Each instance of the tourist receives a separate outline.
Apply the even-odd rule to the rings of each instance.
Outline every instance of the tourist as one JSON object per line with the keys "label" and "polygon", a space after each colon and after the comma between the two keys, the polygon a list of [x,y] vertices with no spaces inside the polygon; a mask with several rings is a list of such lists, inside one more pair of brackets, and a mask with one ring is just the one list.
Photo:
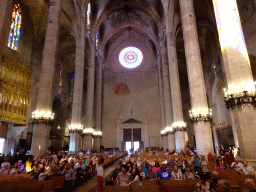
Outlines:
{"label": "tourist", "polygon": [[159,181],[162,180],[173,180],[173,178],[171,172],[168,170],[166,170],[166,164],[162,164],[161,170],[158,172],[157,177]]}
{"label": "tourist", "polygon": [[137,170],[134,168],[132,171],[132,179],[133,179],[128,185],[124,186],[127,187],[134,184],[134,186],[142,186],[142,178]]}
{"label": "tourist", "polygon": [[67,163],[62,173],[63,174],[64,174],[65,179],[64,183],[64,187],[65,191],[71,191],[73,184],[73,179],[75,178],[76,174],[74,170],[72,169],[70,164],[68,163]]}
{"label": "tourist", "polygon": [[9,171],[8,164],[4,164],[2,169],[0,170],[0,174],[9,174]]}
{"label": "tourist", "polygon": [[247,161],[243,161],[243,166],[238,169],[236,169],[238,173],[240,173],[246,175],[253,175],[254,176],[255,175],[255,171],[252,166],[249,166]]}
{"label": "tourist", "polygon": [[212,174],[212,180],[210,182],[210,191],[212,192],[216,191],[217,187],[218,188],[219,174],[217,171],[213,171]]}
{"label": "tourist", "polygon": [[242,163],[239,162],[238,159],[235,159],[234,162],[231,163],[231,168],[239,169],[243,166]]}
{"label": "tourist", "polygon": [[192,159],[193,164],[194,168],[194,171],[197,172],[200,165],[200,159],[198,155],[197,157],[197,153],[194,153],[194,157]]}
{"label": "tourist", "polygon": [[46,180],[46,177],[49,176],[45,173],[46,171],[43,167],[40,171],[38,178],[38,181]]}
{"label": "tourist", "polygon": [[98,182],[97,188],[97,192],[101,192],[103,189],[103,179],[104,175],[103,166],[104,158],[99,157],[97,163],[96,163],[97,179],[97,184]]}
{"label": "tourist", "polygon": [[155,161],[155,165],[152,170],[153,172],[157,173],[160,169],[160,165],[158,161]]}
{"label": "tourist", "polygon": [[195,177],[198,177],[196,178],[201,179],[202,178],[204,174],[201,167],[199,167],[198,170],[198,172],[196,172]]}
{"label": "tourist", "polygon": [[139,168],[138,167],[139,173],[142,178],[142,180],[145,180],[145,173],[143,171],[143,166],[141,166]]}
{"label": "tourist", "polygon": [[17,168],[21,170],[22,172],[25,171],[25,166],[22,164],[22,160],[19,160],[18,163]]}
{"label": "tourist", "polygon": [[125,164],[122,168],[122,172],[119,173],[117,177],[117,184],[121,186],[125,186],[129,184],[129,183],[132,179],[132,177],[130,173],[127,173],[128,169],[128,168]]}
{"label": "tourist", "polygon": [[206,175],[208,179],[209,175],[209,171],[208,164],[206,160],[204,155],[201,155],[200,167],[202,167],[202,170],[205,176]]}
{"label": "tourist", "polygon": [[6,168],[10,169],[10,161],[9,163],[7,158],[4,158],[4,162],[1,164],[1,168],[8,167]]}
{"label": "tourist", "polygon": [[183,180],[183,176],[180,170],[180,168],[179,170],[177,165],[175,165],[174,167],[174,171],[173,169],[172,174],[173,180]]}
{"label": "tourist", "polygon": [[246,188],[250,190],[250,192],[256,192],[256,188],[255,184],[253,180],[248,178],[248,179],[245,180],[245,182]]}
{"label": "tourist", "polygon": [[18,168],[18,163],[15,163],[13,168],[11,169],[10,174],[13,174],[11,175],[15,174],[19,174],[23,171],[19,169]]}
{"label": "tourist", "polygon": [[203,176],[199,181],[197,185],[197,192],[210,192],[210,184],[207,180],[208,177],[205,175],[203,175]]}
{"label": "tourist", "polygon": [[218,187],[216,191],[219,192],[229,192],[229,189],[230,185],[228,180],[222,179],[223,180],[219,180],[218,183]]}
{"label": "tourist", "polygon": [[145,178],[147,179],[145,180],[152,180],[157,178],[157,174],[154,172],[153,172],[152,168],[153,170],[152,165],[149,165],[148,167],[148,171]]}
{"label": "tourist", "polygon": [[79,159],[78,163],[73,167],[75,168],[77,173],[76,178],[76,185],[81,185],[83,182],[84,176],[84,172],[86,168],[84,164],[83,163],[83,159]]}
{"label": "tourist", "polygon": [[119,164],[117,164],[115,169],[112,173],[112,179],[111,177],[112,181],[116,180],[117,176],[121,171],[121,165]]}
{"label": "tourist", "polygon": [[194,176],[192,172],[190,167],[188,165],[186,168],[186,171],[183,176],[184,180],[193,180],[194,178]]}
{"label": "tourist", "polygon": [[217,170],[224,169],[222,164],[221,161],[217,160],[216,159],[216,163],[215,167]]}

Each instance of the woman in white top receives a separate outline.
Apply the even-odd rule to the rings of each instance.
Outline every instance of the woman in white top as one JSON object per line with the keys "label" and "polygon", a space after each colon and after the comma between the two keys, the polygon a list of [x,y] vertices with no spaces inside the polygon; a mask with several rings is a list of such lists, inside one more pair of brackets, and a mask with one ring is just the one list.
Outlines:
{"label": "woman in white top", "polygon": [[98,192],[102,192],[103,190],[103,181],[104,173],[103,166],[104,158],[99,157],[97,163],[96,163],[97,179],[98,184],[97,191]]}

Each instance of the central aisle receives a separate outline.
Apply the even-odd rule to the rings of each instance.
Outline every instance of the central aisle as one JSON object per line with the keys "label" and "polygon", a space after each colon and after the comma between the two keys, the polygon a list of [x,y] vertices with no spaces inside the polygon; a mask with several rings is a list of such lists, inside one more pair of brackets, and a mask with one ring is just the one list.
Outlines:
{"label": "central aisle", "polygon": [[[97,176],[94,176],[93,178],[88,181],[84,183],[85,184],[81,186],[74,190],[74,192],[95,192],[97,188],[97,179],[96,181]],[[118,161],[106,169],[104,171],[104,183],[105,185],[105,180],[107,177],[108,176],[113,172],[118,162]],[[128,156],[126,156],[120,159],[126,160]]]}

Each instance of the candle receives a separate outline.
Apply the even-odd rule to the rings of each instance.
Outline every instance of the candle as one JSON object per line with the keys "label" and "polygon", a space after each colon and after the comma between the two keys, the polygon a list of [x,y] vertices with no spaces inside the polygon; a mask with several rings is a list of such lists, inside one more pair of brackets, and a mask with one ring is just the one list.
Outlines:
{"label": "candle", "polygon": [[39,145],[39,150],[41,150],[41,145]]}

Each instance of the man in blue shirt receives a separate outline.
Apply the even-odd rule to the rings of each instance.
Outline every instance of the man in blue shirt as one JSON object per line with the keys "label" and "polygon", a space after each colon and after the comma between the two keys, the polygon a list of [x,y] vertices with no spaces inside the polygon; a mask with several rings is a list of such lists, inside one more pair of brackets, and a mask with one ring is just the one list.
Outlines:
{"label": "man in blue shirt", "polygon": [[157,177],[159,181],[162,180],[172,180],[173,179],[172,176],[171,172],[168,170],[166,170],[166,164],[163,163],[161,167],[161,170],[158,172]]}

